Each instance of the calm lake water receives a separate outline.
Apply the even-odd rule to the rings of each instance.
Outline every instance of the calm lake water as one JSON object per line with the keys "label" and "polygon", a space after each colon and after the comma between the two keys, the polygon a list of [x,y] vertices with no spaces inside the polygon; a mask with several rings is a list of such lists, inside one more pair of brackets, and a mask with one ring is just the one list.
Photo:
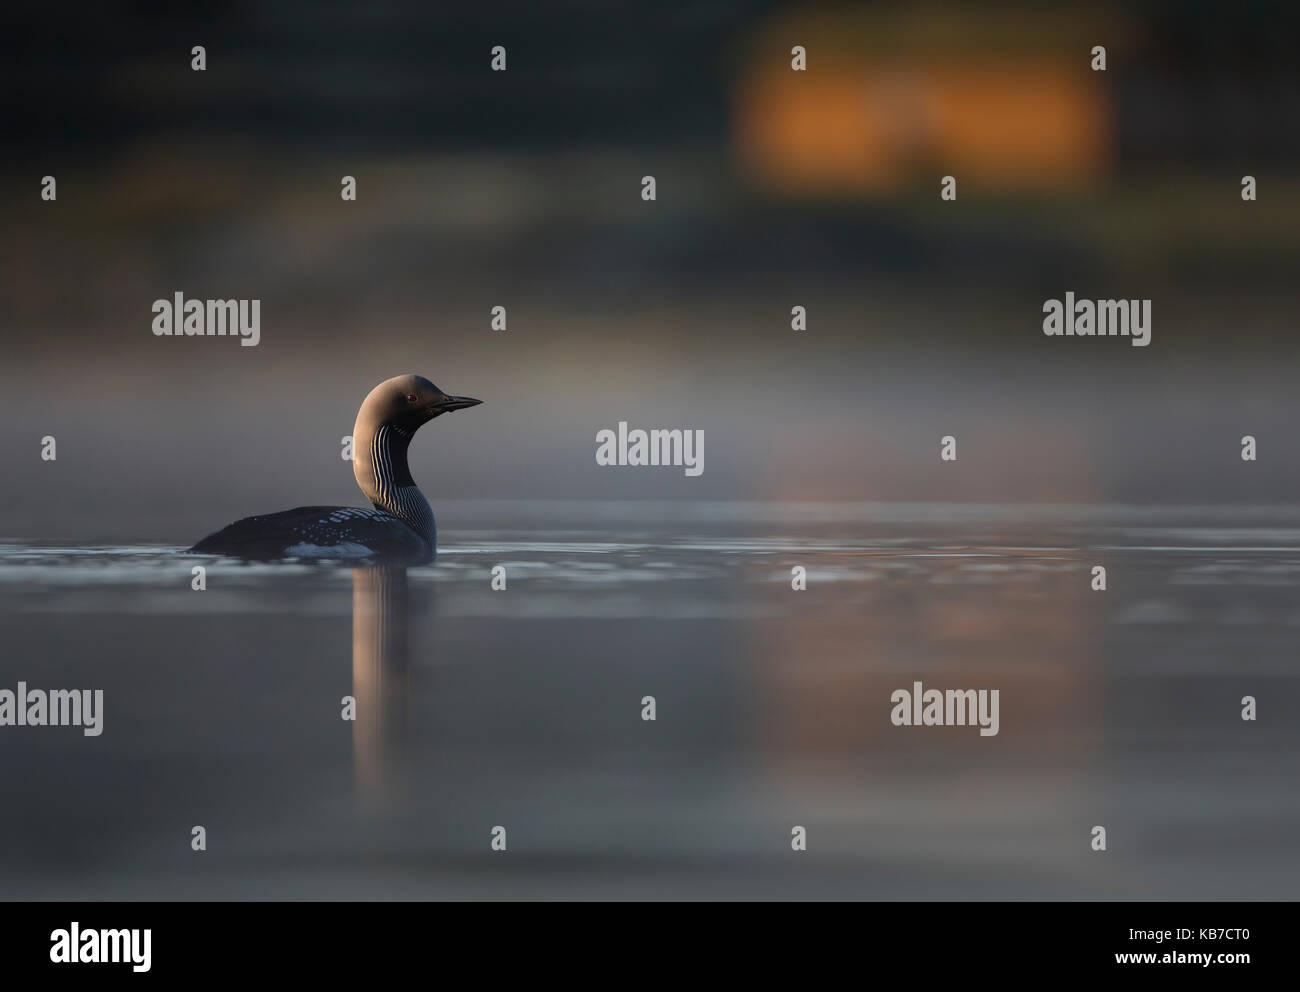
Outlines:
{"label": "calm lake water", "polygon": [[[435,565],[399,570],[302,563],[255,565],[184,555],[179,548],[0,542],[0,688],[102,688],[105,728],[98,738],[72,728],[0,727],[0,898],[286,898],[965,898],[1294,899],[1300,879],[1300,510],[1289,507],[1047,507],[964,505],[516,503],[439,505],[440,553]],[[912,686],[1000,690],[1000,733],[982,738],[974,727],[894,727],[889,694]],[[1107,852],[1089,850],[1093,825],[1107,828]],[[193,825],[206,827],[208,850],[190,850]],[[806,827],[808,851],[791,851],[793,826]],[[490,850],[492,827],[506,827],[507,851]],[[1240,719],[1245,695],[1258,699],[1258,721]],[[206,591],[191,590],[193,565],[206,565]],[[1092,591],[1093,565],[1107,568],[1107,591]],[[791,590],[793,567],[807,568],[807,590]],[[343,696],[356,698],[357,720],[341,719]],[[642,720],[642,697],[654,696],[657,720]],[[504,565],[507,589],[491,589],[493,566]]]}

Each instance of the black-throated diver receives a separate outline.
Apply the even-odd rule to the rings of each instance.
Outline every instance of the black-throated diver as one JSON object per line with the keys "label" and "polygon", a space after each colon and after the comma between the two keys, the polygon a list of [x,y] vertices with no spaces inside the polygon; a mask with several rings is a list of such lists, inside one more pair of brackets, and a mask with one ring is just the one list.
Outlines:
{"label": "black-throated diver", "polygon": [[406,448],[419,427],[440,415],[480,404],[480,399],[447,395],[426,378],[411,374],[391,378],[373,388],[360,407],[353,432],[353,468],[359,487],[375,508],[308,506],[271,514],[243,518],[202,539],[189,551],[261,560],[288,557],[359,557],[427,561],[436,552],[436,527],[431,507],[409,473]]}

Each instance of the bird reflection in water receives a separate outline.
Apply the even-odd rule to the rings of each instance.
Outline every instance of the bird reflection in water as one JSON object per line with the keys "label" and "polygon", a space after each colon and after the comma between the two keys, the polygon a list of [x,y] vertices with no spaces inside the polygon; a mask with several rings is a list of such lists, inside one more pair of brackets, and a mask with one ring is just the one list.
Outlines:
{"label": "bird reflection in water", "polygon": [[353,609],[352,693],[355,699],[355,720],[353,724],[353,757],[358,794],[368,801],[379,801],[393,794],[406,753],[409,670],[408,591],[406,566],[387,565],[352,569]]}

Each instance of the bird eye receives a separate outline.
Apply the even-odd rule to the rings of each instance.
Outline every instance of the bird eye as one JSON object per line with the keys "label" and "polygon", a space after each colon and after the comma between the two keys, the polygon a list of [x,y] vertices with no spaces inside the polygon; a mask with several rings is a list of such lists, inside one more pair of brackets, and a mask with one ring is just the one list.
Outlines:
{"label": "bird eye", "polygon": [[406,398],[410,402],[415,402],[417,398],[416,394],[410,393],[412,394],[407,394]]}

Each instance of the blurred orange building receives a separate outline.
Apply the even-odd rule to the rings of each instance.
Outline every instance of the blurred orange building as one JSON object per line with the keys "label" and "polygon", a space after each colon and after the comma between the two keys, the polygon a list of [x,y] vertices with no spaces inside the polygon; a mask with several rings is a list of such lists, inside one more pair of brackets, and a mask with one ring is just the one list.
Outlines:
{"label": "blurred orange building", "polygon": [[[845,11],[795,12],[770,23],[745,47],[735,90],[735,146],[745,172],[759,185],[780,192],[876,195],[920,185],[937,188],[941,176],[956,176],[959,184],[1008,191],[1079,189],[1106,173],[1111,161],[1115,130],[1107,74],[1090,68],[1093,44],[1120,43],[1125,34],[1109,25],[1085,26],[1023,8],[1001,17],[1016,27],[991,33],[988,11],[910,9],[900,12]],[[793,70],[790,50],[797,44],[806,49],[807,69]]]}

